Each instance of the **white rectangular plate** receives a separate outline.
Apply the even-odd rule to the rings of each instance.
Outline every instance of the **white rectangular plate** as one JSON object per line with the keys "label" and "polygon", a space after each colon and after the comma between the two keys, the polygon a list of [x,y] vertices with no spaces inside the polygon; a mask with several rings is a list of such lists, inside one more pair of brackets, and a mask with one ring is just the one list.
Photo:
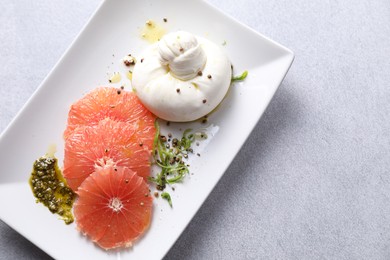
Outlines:
{"label": "white rectangular plate", "polygon": [[[9,225],[56,259],[113,259],[119,256],[123,259],[159,259],[164,256],[185,228],[223,174],[260,118],[291,65],[294,56],[291,51],[259,34],[222,13],[202,0],[167,0],[161,1],[105,0],[78,37],[22,110],[2,135],[0,141],[2,174],[0,176],[0,218]],[[219,108],[209,117],[209,123],[215,125],[218,132],[203,146],[202,156],[193,158],[190,169],[194,174],[187,177],[183,184],[176,185],[176,190],[171,192],[173,197],[174,209],[169,208],[168,203],[157,198],[154,203],[154,213],[150,229],[131,249],[112,252],[103,251],[77,232],[74,224],[67,226],[40,204],[36,204],[29,186],[28,181],[34,160],[44,154],[50,144],[56,144],[58,149],[57,156],[62,165],[63,151],[62,133],[65,128],[68,110],[70,105],[96,86],[107,85],[107,70],[112,72],[124,69],[119,59],[128,53],[138,54],[148,44],[140,38],[140,30],[148,19],[154,20],[169,31],[181,29],[208,38],[225,49],[233,64],[236,73],[248,70],[249,75],[245,82],[233,85],[227,97]],[[168,131],[188,128],[189,125],[172,124]],[[201,123],[191,123],[191,128],[202,127]],[[166,16],[169,22],[162,22]]]}

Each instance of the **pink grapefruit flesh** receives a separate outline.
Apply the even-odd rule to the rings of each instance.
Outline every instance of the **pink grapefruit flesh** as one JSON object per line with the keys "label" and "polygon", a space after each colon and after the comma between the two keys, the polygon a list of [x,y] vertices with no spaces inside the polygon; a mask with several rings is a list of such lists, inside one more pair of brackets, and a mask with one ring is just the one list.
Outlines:
{"label": "pink grapefruit flesh", "polygon": [[144,126],[143,131],[146,133],[150,131],[154,132],[154,121],[156,117],[143,106],[137,97],[135,93],[122,90],[111,87],[100,87],[95,89],[73,104],[70,109],[68,116],[68,126],[64,133],[65,140],[77,127],[85,125],[94,125],[105,118],[109,118],[116,121],[131,123],[138,122]]}
{"label": "pink grapefruit flesh", "polygon": [[95,125],[89,126],[81,126],[75,129],[69,137],[65,140],[64,163],[63,174],[69,186],[75,191],[87,177],[97,169],[102,168],[124,166],[128,167],[142,177],[146,179],[150,174],[150,157],[154,135],[154,131],[143,131],[144,126],[140,126],[139,122],[134,124],[114,121],[107,118]]}
{"label": "pink grapefruit flesh", "polygon": [[130,247],[134,241],[146,231],[150,224],[152,209],[152,200],[147,183],[133,171],[126,167],[112,167],[100,168],[94,172],[82,183],[77,192],[79,196],[74,205],[74,214],[77,226],[80,231],[85,234],[101,247],[105,249],[111,249],[121,247]]}

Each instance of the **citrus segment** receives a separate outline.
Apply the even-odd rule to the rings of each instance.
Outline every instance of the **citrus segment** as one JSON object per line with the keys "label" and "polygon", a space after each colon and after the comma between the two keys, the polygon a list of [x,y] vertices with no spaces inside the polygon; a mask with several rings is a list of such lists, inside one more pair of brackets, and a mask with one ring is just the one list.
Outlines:
{"label": "citrus segment", "polygon": [[82,183],[77,192],[79,196],[74,205],[74,215],[78,229],[89,237],[101,247],[105,249],[110,249],[120,247],[128,247],[150,226],[152,207],[152,200],[146,182],[133,171],[126,167],[108,167],[98,169],[93,173]]}
{"label": "citrus segment", "polygon": [[65,140],[78,126],[87,125],[94,125],[105,118],[109,118],[116,121],[131,123],[136,122],[140,120],[145,127],[144,132],[147,133],[155,128],[153,127],[155,116],[144,107],[134,93],[111,87],[99,87],[87,94],[71,106],[68,116],[68,126],[64,133]]}
{"label": "citrus segment", "polygon": [[127,166],[143,178],[147,178],[150,173],[150,152],[152,148],[153,134],[154,130],[146,135],[142,130],[139,123],[132,124],[114,121],[107,117],[96,125],[90,126],[81,126],[75,129],[71,135],[65,141],[64,164],[63,174],[69,185],[75,192],[84,179],[97,169],[113,166]]}

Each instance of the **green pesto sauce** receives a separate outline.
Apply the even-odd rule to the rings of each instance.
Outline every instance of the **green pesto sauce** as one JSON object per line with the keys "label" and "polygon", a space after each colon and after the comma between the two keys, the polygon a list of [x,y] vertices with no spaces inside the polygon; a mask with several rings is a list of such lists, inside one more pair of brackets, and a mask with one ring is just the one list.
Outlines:
{"label": "green pesto sauce", "polygon": [[74,220],[72,213],[72,206],[75,198],[75,194],[67,185],[58,166],[57,158],[44,156],[34,161],[33,168],[29,182],[37,203],[39,202],[43,204],[54,214],[59,214],[66,224],[71,224]]}

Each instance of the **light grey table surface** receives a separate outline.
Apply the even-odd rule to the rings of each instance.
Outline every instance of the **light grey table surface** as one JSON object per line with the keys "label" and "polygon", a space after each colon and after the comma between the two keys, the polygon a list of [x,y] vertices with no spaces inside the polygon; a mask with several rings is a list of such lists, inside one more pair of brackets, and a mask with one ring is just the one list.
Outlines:
{"label": "light grey table surface", "polygon": [[[294,64],[264,115],[219,183],[195,217],[167,255],[165,259],[390,259],[390,18],[390,4],[388,0],[369,1],[307,0],[290,1],[286,0],[271,1],[259,0],[236,1],[232,0],[209,0],[216,6],[249,26],[292,49],[296,55]],[[75,37],[99,3],[99,0],[36,0],[1,0],[0,5],[0,75],[2,79],[0,90],[0,132],[5,129]],[[50,259],[48,255],[0,221],[0,259]]]}

